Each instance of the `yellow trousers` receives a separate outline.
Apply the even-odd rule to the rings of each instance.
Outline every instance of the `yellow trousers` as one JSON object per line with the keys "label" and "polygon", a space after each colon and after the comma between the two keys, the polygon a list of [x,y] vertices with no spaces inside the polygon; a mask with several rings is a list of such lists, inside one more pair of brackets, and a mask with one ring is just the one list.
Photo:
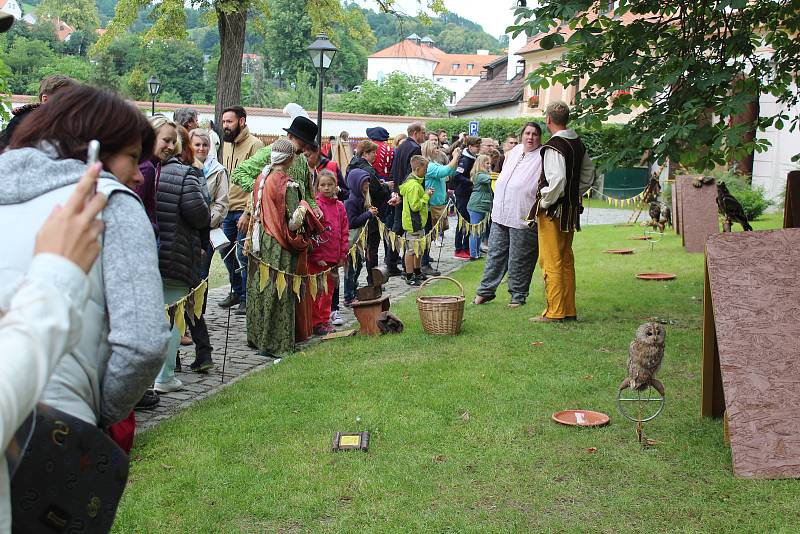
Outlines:
{"label": "yellow trousers", "polygon": [[537,218],[538,226],[539,260],[543,274],[546,297],[546,308],[542,315],[549,318],[560,319],[567,317],[576,317],[575,295],[576,285],[575,281],[574,258],[572,247],[574,231],[566,232],[561,232],[559,219],[550,219],[545,213],[539,213]]}

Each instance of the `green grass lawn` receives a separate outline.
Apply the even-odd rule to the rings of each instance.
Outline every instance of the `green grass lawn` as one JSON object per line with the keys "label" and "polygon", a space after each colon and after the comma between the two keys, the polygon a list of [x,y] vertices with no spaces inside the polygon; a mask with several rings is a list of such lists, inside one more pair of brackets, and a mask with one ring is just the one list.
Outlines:
{"label": "green grass lawn", "polygon": [[[407,326],[403,335],[342,340],[319,345],[244,380],[137,438],[128,488],[117,516],[115,532],[796,532],[800,530],[800,485],[795,481],[752,481],[733,478],[730,450],[722,441],[722,422],[699,416],[703,256],[684,254],[678,237],[670,233],[651,253],[647,245],[625,239],[640,232],[639,228],[589,227],[576,236],[579,324],[533,325],[527,319],[543,309],[542,275],[537,268],[528,305],[512,311],[504,307],[509,298],[503,286],[496,301],[481,307],[467,305],[463,333],[457,337],[430,337],[422,332],[413,298],[392,306]],[[654,316],[670,322],[667,326],[666,354],[660,376],[668,392],[665,412],[644,429],[658,444],[641,451],[632,425],[617,414],[615,401],[616,387],[624,377],[628,345],[638,324]],[[600,429],[577,429],[552,423],[551,413],[566,408],[594,409],[609,413],[612,424]],[[366,430],[372,434],[369,452],[329,453],[333,432]],[[471,299],[481,274],[482,262],[468,264],[457,274]],[[679,275],[673,283],[638,282],[633,274],[644,271],[667,271]],[[639,253],[628,257],[603,254],[603,249],[635,246]],[[755,224],[757,228],[778,227],[778,215]],[[450,294],[450,285],[441,284],[433,290]]]}

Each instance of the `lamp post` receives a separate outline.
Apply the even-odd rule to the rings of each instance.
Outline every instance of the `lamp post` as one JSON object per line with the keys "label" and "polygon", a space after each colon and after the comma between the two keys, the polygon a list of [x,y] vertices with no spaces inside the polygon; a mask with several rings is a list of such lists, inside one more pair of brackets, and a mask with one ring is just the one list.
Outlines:
{"label": "lamp post", "polygon": [[318,129],[317,140],[317,145],[321,147],[322,127],[323,89],[324,72],[329,68],[338,49],[329,40],[326,34],[321,33],[313,43],[306,48],[314,66],[319,72],[319,88],[317,118],[317,125]]}
{"label": "lamp post", "polygon": [[151,109],[151,116],[155,114],[155,101],[159,92],[161,87],[161,83],[155,76],[151,76],[147,82],[148,89],[151,99],[152,106]]}

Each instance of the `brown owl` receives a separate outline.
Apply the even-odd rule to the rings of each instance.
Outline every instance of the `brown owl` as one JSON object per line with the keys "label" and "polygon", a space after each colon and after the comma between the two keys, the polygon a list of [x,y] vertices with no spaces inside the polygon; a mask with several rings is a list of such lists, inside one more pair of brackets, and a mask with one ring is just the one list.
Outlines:
{"label": "brown owl", "polygon": [[649,322],[639,326],[634,339],[629,346],[628,376],[619,386],[620,390],[630,387],[635,390],[644,390],[649,385],[653,387],[663,396],[665,391],[662,383],[654,378],[661,365],[664,353],[665,329],[661,323]]}

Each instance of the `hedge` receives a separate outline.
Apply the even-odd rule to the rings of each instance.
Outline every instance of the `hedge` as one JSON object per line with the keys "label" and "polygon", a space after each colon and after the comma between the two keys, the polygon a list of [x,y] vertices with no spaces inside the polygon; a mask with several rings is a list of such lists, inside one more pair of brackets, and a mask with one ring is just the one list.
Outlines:
{"label": "hedge", "polygon": [[[601,167],[609,155],[614,153],[621,147],[628,146],[629,142],[624,125],[604,125],[598,129],[576,128],[577,133],[581,136],[591,157],[596,158],[595,162]],[[490,137],[497,140],[502,144],[511,133],[518,135],[523,125],[527,122],[533,121],[538,123],[542,126],[544,143],[550,136],[544,124],[544,118],[526,117],[511,119],[479,119],[479,136],[484,137]],[[428,132],[444,128],[451,137],[461,132],[467,132],[470,119],[464,118],[448,118],[444,119],[431,119],[426,121]],[[640,160],[638,157],[631,157],[616,164],[615,167],[630,167],[638,165]]]}

